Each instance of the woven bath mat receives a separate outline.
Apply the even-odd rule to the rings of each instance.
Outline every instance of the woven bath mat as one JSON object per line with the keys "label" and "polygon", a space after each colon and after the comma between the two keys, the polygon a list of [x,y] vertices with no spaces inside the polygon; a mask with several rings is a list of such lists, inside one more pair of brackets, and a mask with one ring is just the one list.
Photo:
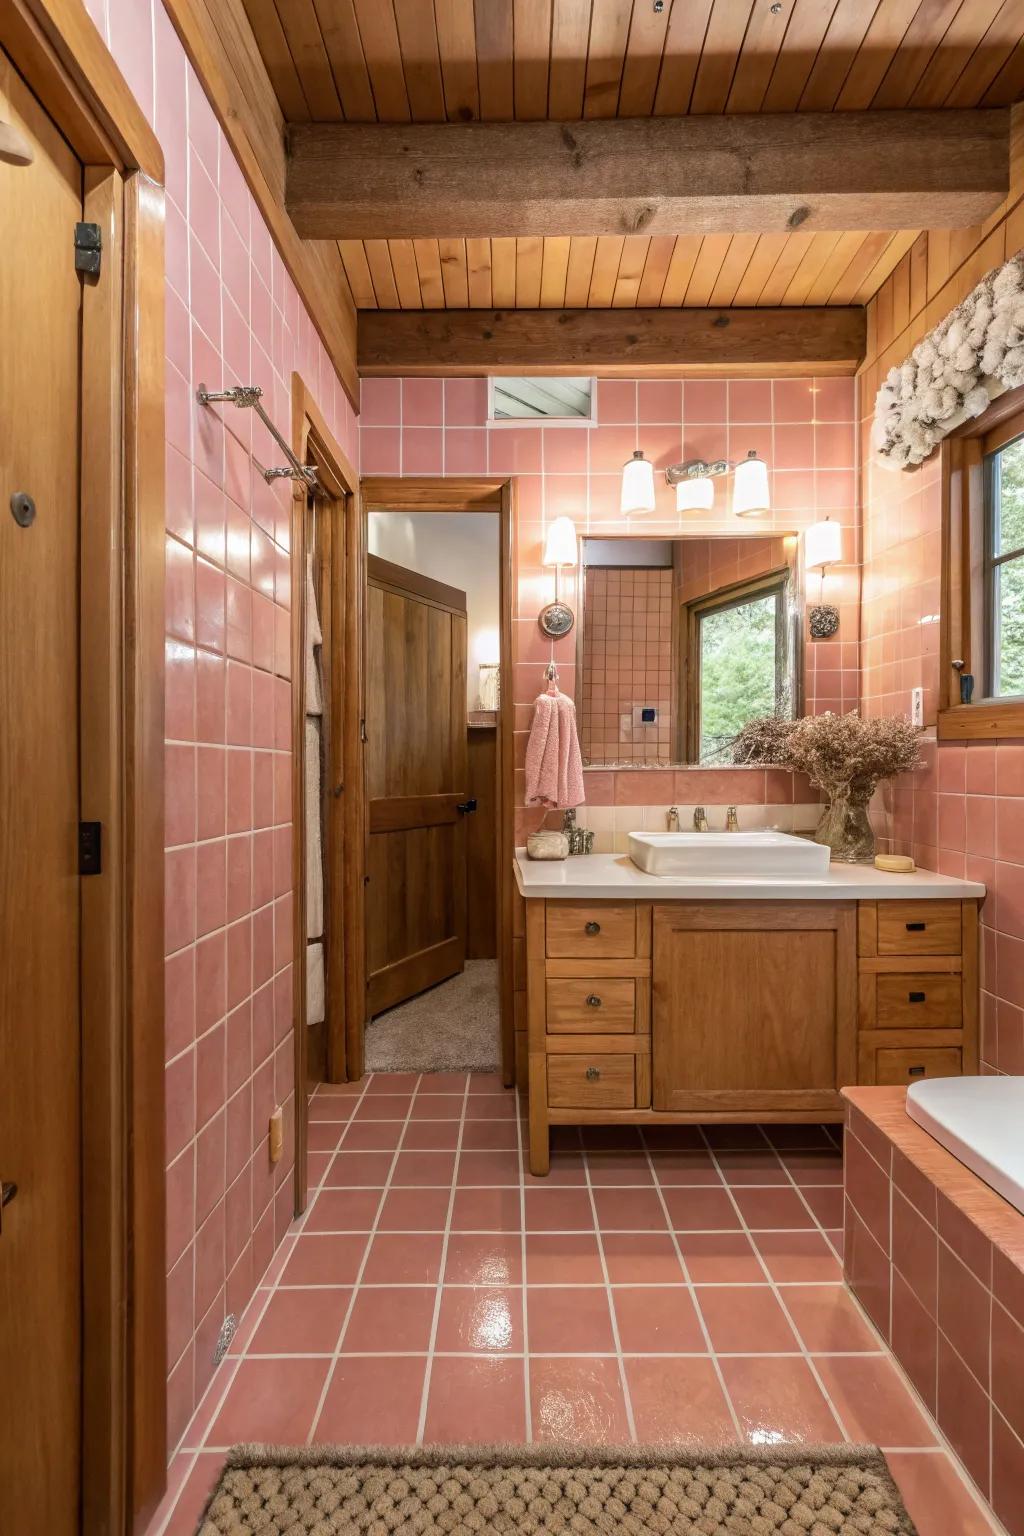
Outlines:
{"label": "woven bath mat", "polygon": [[913,1536],[914,1528],[880,1452],[874,1447],[745,1447],[676,1451],[667,1448],[578,1450],[554,1447],[315,1448],[301,1451],[242,1445],[234,1449],[199,1527],[200,1536],[411,1536],[487,1536],[491,1533],[563,1533],[567,1536],[793,1536]]}

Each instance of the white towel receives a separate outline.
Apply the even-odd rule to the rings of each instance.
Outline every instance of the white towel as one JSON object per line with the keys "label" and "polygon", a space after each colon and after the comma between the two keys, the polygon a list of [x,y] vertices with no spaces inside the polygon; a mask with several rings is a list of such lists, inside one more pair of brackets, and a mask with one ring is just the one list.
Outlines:
{"label": "white towel", "polygon": [[306,885],[306,938],[318,938],[324,931],[324,890],[321,815],[322,772],[321,763],[321,730],[319,718],[308,715],[305,722],[305,746],[304,755],[305,789]]}
{"label": "white towel", "polygon": [[307,558],[306,587],[306,638],[305,671],[306,711],[310,715],[321,715],[323,710],[322,690],[319,663],[316,651],[322,644],[322,633],[318,612],[317,598],[313,574],[313,558],[310,554]]}
{"label": "white towel", "polygon": [[306,951],[306,1025],[312,1025],[325,1021],[325,977],[323,944],[308,944]]}

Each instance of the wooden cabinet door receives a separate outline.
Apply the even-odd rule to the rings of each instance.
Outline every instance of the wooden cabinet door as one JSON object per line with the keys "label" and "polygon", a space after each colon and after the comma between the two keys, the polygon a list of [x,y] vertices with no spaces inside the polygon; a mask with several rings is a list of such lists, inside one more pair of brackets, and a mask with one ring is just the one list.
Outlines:
{"label": "wooden cabinet door", "polygon": [[830,1112],[841,1106],[837,1090],[856,1081],[856,963],[855,914],[852,904],[807,902],[797,904],[724,902],[707,904],[675,903],[655,906],[653,953],[653,1108],[660,1111],[753,1114],[773,1111]]}
{"label": "wooden cabinet door", "polygon": [[467,801],[466,602],[465,593],[371,555],[368,560],[367,621],[366,778],[369,824],[367,908],[368,1009],[374,1015],[464,969],[466,954],[466,832],[462,808]]}

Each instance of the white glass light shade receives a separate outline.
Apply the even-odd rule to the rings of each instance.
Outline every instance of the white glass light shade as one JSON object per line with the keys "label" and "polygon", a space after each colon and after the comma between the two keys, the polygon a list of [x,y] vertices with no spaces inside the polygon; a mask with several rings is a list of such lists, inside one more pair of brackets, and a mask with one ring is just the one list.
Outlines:
{"label": "white glass light shade", "polygon": [[737,517],[748,517],[764,515],[770,510],[768,475],[766,463],[752,452],[747,458],[739,462],[734,469],[733,480],[732,511]]}
{"label": "white glass light shade", "polygon": [[575,526],[573,520],[567,516],[560,516],[553,521],[548,529],[542,564],[546,567],[573,566],[577,565],[577,540]]}
{"label": "white glass light shade", "polygon": [[656,504],[653,465],[644,458],[642,451],[637,450],[631,459],[623,466],[621,489],[620,511],[624,515],[654,511]]}
{"label": "white glass light shade", "polygon": [[676,508],[677,512],[698,511],[707,511],[712,509],[714,501],[714,485],[712,479],[706,476],[686,477],[676,483]]}
{"label": "white glass light shade", "polygon": [[842,561],[842,530],[839,523],[827,519],[811,525],[804,533],[804,545],[805,563],[809,569],[822,568],[828,565]]}

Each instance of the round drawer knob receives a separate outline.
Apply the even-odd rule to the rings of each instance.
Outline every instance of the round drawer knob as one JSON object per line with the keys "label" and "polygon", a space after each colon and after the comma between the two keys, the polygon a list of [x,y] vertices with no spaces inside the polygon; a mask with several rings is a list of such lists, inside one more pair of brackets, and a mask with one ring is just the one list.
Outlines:
{"label": "round drawer knob", "polygon": [[602,1005],[602,1001],[601,997],[595,994],[589,994],[586,999],[586,1005],[591,1008],[600,1008]]}
{"label": "round drawer knob", "polygon": [[597,1081],[600,1077],[600,1070],[595,1066],[591,1066],[586,1069],[585,1077],[589,1081]]}
{"label": "round drawer knob", "polygon": [[592,936],[598,934],[600,931],[600,924],[596,921],[590,920],[585,925],[585,933]]}

